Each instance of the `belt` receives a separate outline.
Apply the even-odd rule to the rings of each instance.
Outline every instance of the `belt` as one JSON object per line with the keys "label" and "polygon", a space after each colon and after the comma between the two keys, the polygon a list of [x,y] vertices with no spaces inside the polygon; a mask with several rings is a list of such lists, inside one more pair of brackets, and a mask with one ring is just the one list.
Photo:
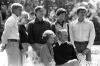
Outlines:
{"label": "belt", "polygon": [[8,41],[15,42],[19,42],[19,40],[17,39],[8,39]]}

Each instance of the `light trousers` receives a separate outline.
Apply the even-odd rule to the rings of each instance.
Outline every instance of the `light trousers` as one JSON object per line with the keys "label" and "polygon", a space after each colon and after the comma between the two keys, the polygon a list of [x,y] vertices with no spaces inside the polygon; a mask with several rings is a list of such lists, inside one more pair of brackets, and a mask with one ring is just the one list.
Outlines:
{"label": "light trousers", "polygon": [[8,41],[8,43],[6,47],[6,50],[8,58],[8,66],[22,66],[21,63],[21,53],[19,49],[19,43],[18,42],[14,42]]}

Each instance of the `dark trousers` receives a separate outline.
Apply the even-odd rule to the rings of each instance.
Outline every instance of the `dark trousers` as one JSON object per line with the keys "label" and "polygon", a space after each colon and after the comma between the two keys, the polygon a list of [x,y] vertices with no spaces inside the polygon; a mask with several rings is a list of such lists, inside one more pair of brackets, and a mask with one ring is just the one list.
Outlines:
{"label": "dark trousers", "polygon": [[[78,53],[82,53],[87,49],[88,41],[81,42],[75,41],[74,43],[77,51]],[[86,54],[86,61],[91,61],[91,50],[89,50]]]}

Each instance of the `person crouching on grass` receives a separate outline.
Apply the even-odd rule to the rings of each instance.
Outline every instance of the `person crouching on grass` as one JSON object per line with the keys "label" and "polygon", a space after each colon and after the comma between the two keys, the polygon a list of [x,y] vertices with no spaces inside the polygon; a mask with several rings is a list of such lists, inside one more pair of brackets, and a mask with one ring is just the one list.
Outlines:
{"label": "person crouching on grass", "polygon": [[53,59],[54,54],[53,51],[53,47],[52,46],[55,40],[55,36],[56,36],[52,30],[46,30],[46,32],[45,30],[42,36],[42,37],[45,41],[44,47],[43,45],[41,48],[40,54],[41,60],[41,62],[43,62],[45,66],[55,66],[55,63]]}
{"label": "person crouching on grass", "polygon": [[59,30],[57,33],[58,41],[56,42],[54,48],[53,46],[54,54],[54,59],[56,63],[56,66],[79,66],[79,64],[77,60],[76,52],[73,46],[70,42],[66,41],[68,40],[67,31],[66,29],[61,29],[63,30]]}

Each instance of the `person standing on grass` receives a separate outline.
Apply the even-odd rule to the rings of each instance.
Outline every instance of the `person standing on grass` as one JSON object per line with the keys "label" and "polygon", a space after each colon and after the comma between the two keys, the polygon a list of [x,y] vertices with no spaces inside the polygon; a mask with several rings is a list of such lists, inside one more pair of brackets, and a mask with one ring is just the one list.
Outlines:
{"label": "person standing on grass", "polygon": [[3,33],[1,39],[1,46],[0,44],[1,51],[3,51],[5,47],[7,53],[8,59],[8,66],[21,66],[21,56],[19,48],[19,40],[20,40],[18,28],[19,16],[21,16],[21,13],[23,9],[23,6],[21,4],[17,3],[13,3],[11,6],[11,9],[12,15],[6,20]]}
{"label": "person standing on grass", "polygon": [[42,39],[42,35],[45,30],[51,30],[51,24],[47,21],[43,19],[44,15],[45,15],[44,12],[45,11],[43,6],[38,6],[36,7],[35,8],[35,14],[36,18],[29,23],[28,26],[28,31],[27,29],[28,33],[28,38],[29,42],[35,51],[36,51],[39,57],[40,53],[40,49],[43,44],[44,46],[45,40]]}
{"label": "person standing on grass", "polygon": [[87,17],[86,19],[87,9],[85,7],[81,6],[79,8],[78,6],[76,13],[77,11],[77,14],[78,18],[70,23],[70,36],[72,44],[74,45],[78,53],[81,53],[86,55],[86,60],[90,65],[91,59],[91,48],[94,42],[95,36],[95,30],[93,22],[91,22]]}

